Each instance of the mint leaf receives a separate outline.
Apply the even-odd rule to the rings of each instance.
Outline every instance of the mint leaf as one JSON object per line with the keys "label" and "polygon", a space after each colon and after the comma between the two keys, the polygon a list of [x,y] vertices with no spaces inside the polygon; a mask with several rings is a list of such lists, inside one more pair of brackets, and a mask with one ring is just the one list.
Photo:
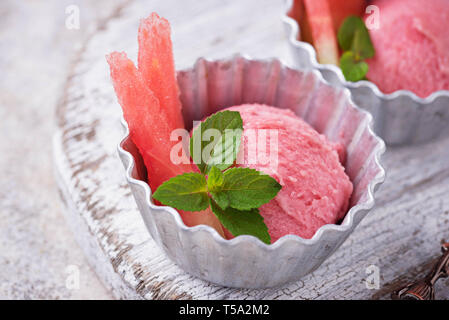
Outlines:
{"label": "mint leaf", "polygon": [[342,56],[340,60],[340,67],[347,81],[352,81],[354,82],[365,79],[365,77],[369,69],[369,67],[367,63],[363,61],[357,60],[352,51],[346,51]]}
{"label": "mint leaf", "polygon": [[230,167],[235,162],[240,145],[243,127],[243,123],[239,112],[226,110],[215,114],[209,117],[193,130],[192,136],[190,140],[190,153],[194,163],[196,164],[202,173],[208,173],[211,167],[216,166],[219,170],[224,170]]}
{"label": "mint leaf", "polygon": [[[247,210],[259,207],[274,198],[282,187],[275,179],[254,169],[237,167],[226,170],[223,175],[224,181],[219,192],[219,197],[227,199],[230,207],[241,210]],[[227,201],[222,199],[218,204],[225,203]]]}
{"label": "mint leaf", "polygon": [[375,54],[375,50],[368,32],[364,24],[364,29],[362,30],[357,30],[354,38],[352,51],[356,53],[360,59],[367,59],[372,58]]}
{"label": "mint leaf", "polygon": [[355,16],[349,16],[344,21],[339,29],[337,37],[338,37],[338,41],[341,48],[344,52],[340,59],[340,67],[347,81],[352,81],[354,82],[365,79],[367,73],[369,68],[368,64],[363,60],[371,58],[375,55],[375,50],[370,37],[369,32],[362,18]]}
{"label": "mint leaf", "polygon": [[253,209],[246,211],[238,210],[230,207],[224,210],[219,207],[212,199],[210,202],[212,210],[224,227],[230,231],[234,236],[245,235],[251,235],[256,237],[268,245],[272,242],[263,218],[259,213],[259,209]]}
{"label": "mint leaf", "polygon": [[367,59],[373,57],[375,53],[375,50],[370,37],[369,32],[362,18],[355,16],[348,16],[343,22],[338,32],[338,41],[340,46],[343,51],[352,51],[357,58],[361,60]]}
{"label": "mint leaf", "polygon": [[222,186],[224,182],[224,178],[223,174],[217,167],[213,166],[210,170],[208,176],[207,184],[209,193],[215,201],[222,209],[226,209],[229,205],[229,201],[226,195],[220,192]]}
{"label": "mint leaf", "polygon": [[220,208],[224,210],[228,208],[229,206],[229,199],[225,193],[219,192],[210,192],[212,198],[217,204]]}
{"label": "mint leaf", "polygon": [[160,185],[157,190],[153,194],[153,198],[161,202],[162,204],[174,207],[181,210],[192,211],[199,211],[207,209],[209,205],[209,198],[207,192],[206,180],[204,176],[198,173],[186,173],[172,178]]}
{"label": "mint leaf", "polygon": [[208,178],[207,182],[208,190],[211,192],[215,191],[219,191],[224,181],[223,173],[216,166],[212,166],[208,174]]}
{"label": "mint leaf", "polygon": [[352,46],[354,39],[356,31],[360,29],[360,22],[364,24],[359,17],[355,16],[348,16],[342,23],[338,31],[337,37],[339,45],[343,51],[348,51],[352,50]]}

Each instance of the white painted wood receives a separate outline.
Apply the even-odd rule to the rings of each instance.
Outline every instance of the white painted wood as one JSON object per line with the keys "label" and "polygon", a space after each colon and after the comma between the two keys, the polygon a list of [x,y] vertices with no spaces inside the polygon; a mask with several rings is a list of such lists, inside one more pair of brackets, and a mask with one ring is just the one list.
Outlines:
{"label": "white painted wood", "polygon": [[[199,55],[216,58],[240,52],[256,57],[277,56],[289,61],[286,41],[281,24],[282,1],[264,0],[229,1],[161,1],[134,2],[125,8],[87,43],[69,79],[64,98],[58,110],[58,126],[54,141],[54,156],[61,193],[67,207],[66,214],[77,238],[99,276],[117,298],[178,299],[365,299],[388,298],[391,291],[407,280],[417,279],[439,255],[439,242],[449,235],[449,139],[421,146],[389,150],[383,160],[388,170],[387,180],[377,194],[378,204],[339,250],[317,270],[300,281],[278,289],[256,290],[242,290],[219,287],[189,276],[166,258],[147,233],[124,177],[123,169],[116,153],[116,146],[122,134],[120,123],[120,111],[110,81],[104,55],[113,50],[125,50],[135,61],[137,46],[137,27],[140,18],[151,11],[157,11],[172,22],[176,64],[180,68],[189,67]],[[368,289],[366,269],[371,265],[378,267],[380,272],[380,289]],[[438,285],[437,298],[449,298],[449,283],[443,280]]]}
{"label": "white painted wood", "polygon": [[[108,17],[123,0],[117,0],[112,4],[110,0],[86,0],[66,1],[55,0],[51,1],[0,1],[0,70],[3,75],[0,79],[0,271],[0,299],[108,299],[112,298],[88,263],[83,252],[75,240],[61,213],[62,209],[53,173],[52,148],[55,109],[62,94],[71,62],[79,47],[96,28],[98,22]],[[80,10],[80,30],[70,30],[65,27],[66,7],[70,4],[76,4]],[[74,267],[79,271],[79,287],[66,285],[67,276],[76,274]]]}

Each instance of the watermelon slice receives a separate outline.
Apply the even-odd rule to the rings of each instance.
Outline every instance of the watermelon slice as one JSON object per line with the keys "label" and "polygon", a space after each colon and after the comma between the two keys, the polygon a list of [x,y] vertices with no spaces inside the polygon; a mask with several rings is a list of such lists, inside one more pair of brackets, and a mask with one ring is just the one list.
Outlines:
{"label": "watermelon slice", "polygon": [[349,15],[363,16],[365,9],[366,5],[365,0],[328,0],[328,1],[332,16],[335,34],[338,34],[338,30],[346,17],[351,16]]}
{"label": "watermelon slice", "polygon": [[319,62],[325,64],[331,64],[338,65],[338,57],[339,53],[336,34],[334,30],[332,16],[328,2],[328,0],[304,0],[305,10],[311,33],[313,44],[317,52],[317,57]]}
{"label": "watermelon slice", "polygon": [[124,116],[129,126],[131,138],[138,148],[143,157],[148,173],[148,179],[151,187],[154,191],[160,184],[174,176],[181,174],[185,172],[193,171],[191,165],[174,165],[170,159],[170,151],[176,142],[170,141],[170,135],[173,129],[168,120],[170,115],[166,112],[162,112],[159,101],[151,90],[147,86],[142,76],[136,68],[131,60],[128,59],[125,53],[112,52],[107,58],[110,67],[112,80],[119,102],[122,107]]}
{"label": "watermelon slice", "polygon": [[172,46],[170,24],[166,19],[159,17],[157,13],[153,13],[147,18],[141,20],[138,33],[138,41],[139,45],[138,58],[138,67],[148,87],[152,90],[159,101],[161,107],[166,113],[170,115],[169,119],[170,125],[174,128],[184,128],[179,97],[179,91],[177,83],[174,62]]}
{"label": "watermelon slice", "polygon": [[312,37],[307,17],[304,6],[303,0],[294,0],[293,5],[288,15],[294,19],[295,19],[299,26],[300,32],[298,40],[303,41],[310,43],[313,43]]}
{"label": "watermelon slice", "polygon": [[[170,153],[177,141],[170,141],[171,132],[175,129],[184,127],[182,119],[181,108],[174,68],[171,43],[170,39],[169,26],[165,20],[161,28],[169,33],[158,33],[152,36],[153,41],[160,44],[154,53],[142,52],[150,49],[144,45],[139,48],[139,61],[147,61],[143,57],[160,62],[160,68],[150,69],[142,67],[146,71],[145,75],[135,67],[134,63],[123,53],[114,52],[107,56],[113,85],[119,102],[123,110],[124,117],[128,124],[131,138],[141,153],[148,173],[148,182],[152,190],[156,190],[164,181],[182,173],[196,171],[195,167],[190,164],[174,164],[170,158]],[[186,212],[179,210],[180,215],[187,226],[202,224],[208,225],[216,229],[218,233],[224,236],[222,225],[210,209],[199,212]],[[154,74],[149,71],[154,69]],[[166,43],[165,47],[160,43]],[[171,60],[171,65],[167,65]],[[141,62],[141,66],[146,64]]]}

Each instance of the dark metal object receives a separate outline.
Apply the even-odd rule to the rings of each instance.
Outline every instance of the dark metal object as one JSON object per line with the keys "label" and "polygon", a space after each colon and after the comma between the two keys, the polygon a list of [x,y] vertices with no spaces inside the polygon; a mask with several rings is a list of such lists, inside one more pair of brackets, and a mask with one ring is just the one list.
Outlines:
{"label": "dark metal object", "polygon": [[443,243],[442,246],[443,255],[434,266],[429,274],[423,279],[415,283],[409,284],[403,288],[392,293],[392,298],[396,300],[434,300],[435,296],[434,287],[435,283],[441,278],[445,278],[449,276],[449,243]]}

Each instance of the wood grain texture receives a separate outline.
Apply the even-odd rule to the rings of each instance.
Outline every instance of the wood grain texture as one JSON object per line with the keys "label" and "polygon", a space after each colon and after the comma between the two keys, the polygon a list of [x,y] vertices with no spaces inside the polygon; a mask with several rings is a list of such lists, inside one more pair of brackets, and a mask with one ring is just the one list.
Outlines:
{"label": "wood grain texture", "polygon": [[[242,290],[219,287],[189,276],[166,258],[150,237],[140,216],[124,177],[123,169],[116,153],[116,146],[123,134],[120,124],[121,113],[110,82],[104,55],[112,50],[125,51],[135,60],[137,47],[136,33],[139,19],[151,11],[157,11],[171,21],[172,25],[177,68],[189,67],[199,55],[211,58],[224,57],[236,52],[245,53],[258,58],[277,56],[288,62],[287,46],[280,19],[283,2],[268,0],[234,1],[188,1],[170,1],[132,2],[103,27],[86,45],[70,77],[63,100],[58,110],[58,126],[54,141],[54,155],[61,194],[67,207],[67,218],[92,265],[114,295],[119,298],[176,299],[376,299],[389,298],[390,293],[405,281],[416,279],[438,257],[440,241],[449,235],[449,139],[421,146],[388,150],[383,162],[388,170],[387,180],[377,193],[377,206],[336,253],[317,270],[300,281],[281,288],[261,290]],[[372,291],[366,287],[367,269],[372,264],[380,269],[380,288]],[[437,289],[437,298],[449,299],[449,282],[441,281]]]}
{"label": "wood grain texture", "polygon": [[[3,75],[0,79],[0,227],[0,299],[108,299],[112,298],[88,263],[83,252],[72,235],[61,213],[62,209],[53,173],[52,148],[51,140],[54,132],[54,113],[65,84],[71,62],[81,45],[95,30],[99,21],[104,21],[123,0],[101,0],[93,1],[87,0],[9,1],[0,1],[0,69]],[[80,30],[71,30],[65,27],[66,7],[75,3],[80,9]],[[80,277],[79,289],[65,285],[71,267],[78,267]]]}

